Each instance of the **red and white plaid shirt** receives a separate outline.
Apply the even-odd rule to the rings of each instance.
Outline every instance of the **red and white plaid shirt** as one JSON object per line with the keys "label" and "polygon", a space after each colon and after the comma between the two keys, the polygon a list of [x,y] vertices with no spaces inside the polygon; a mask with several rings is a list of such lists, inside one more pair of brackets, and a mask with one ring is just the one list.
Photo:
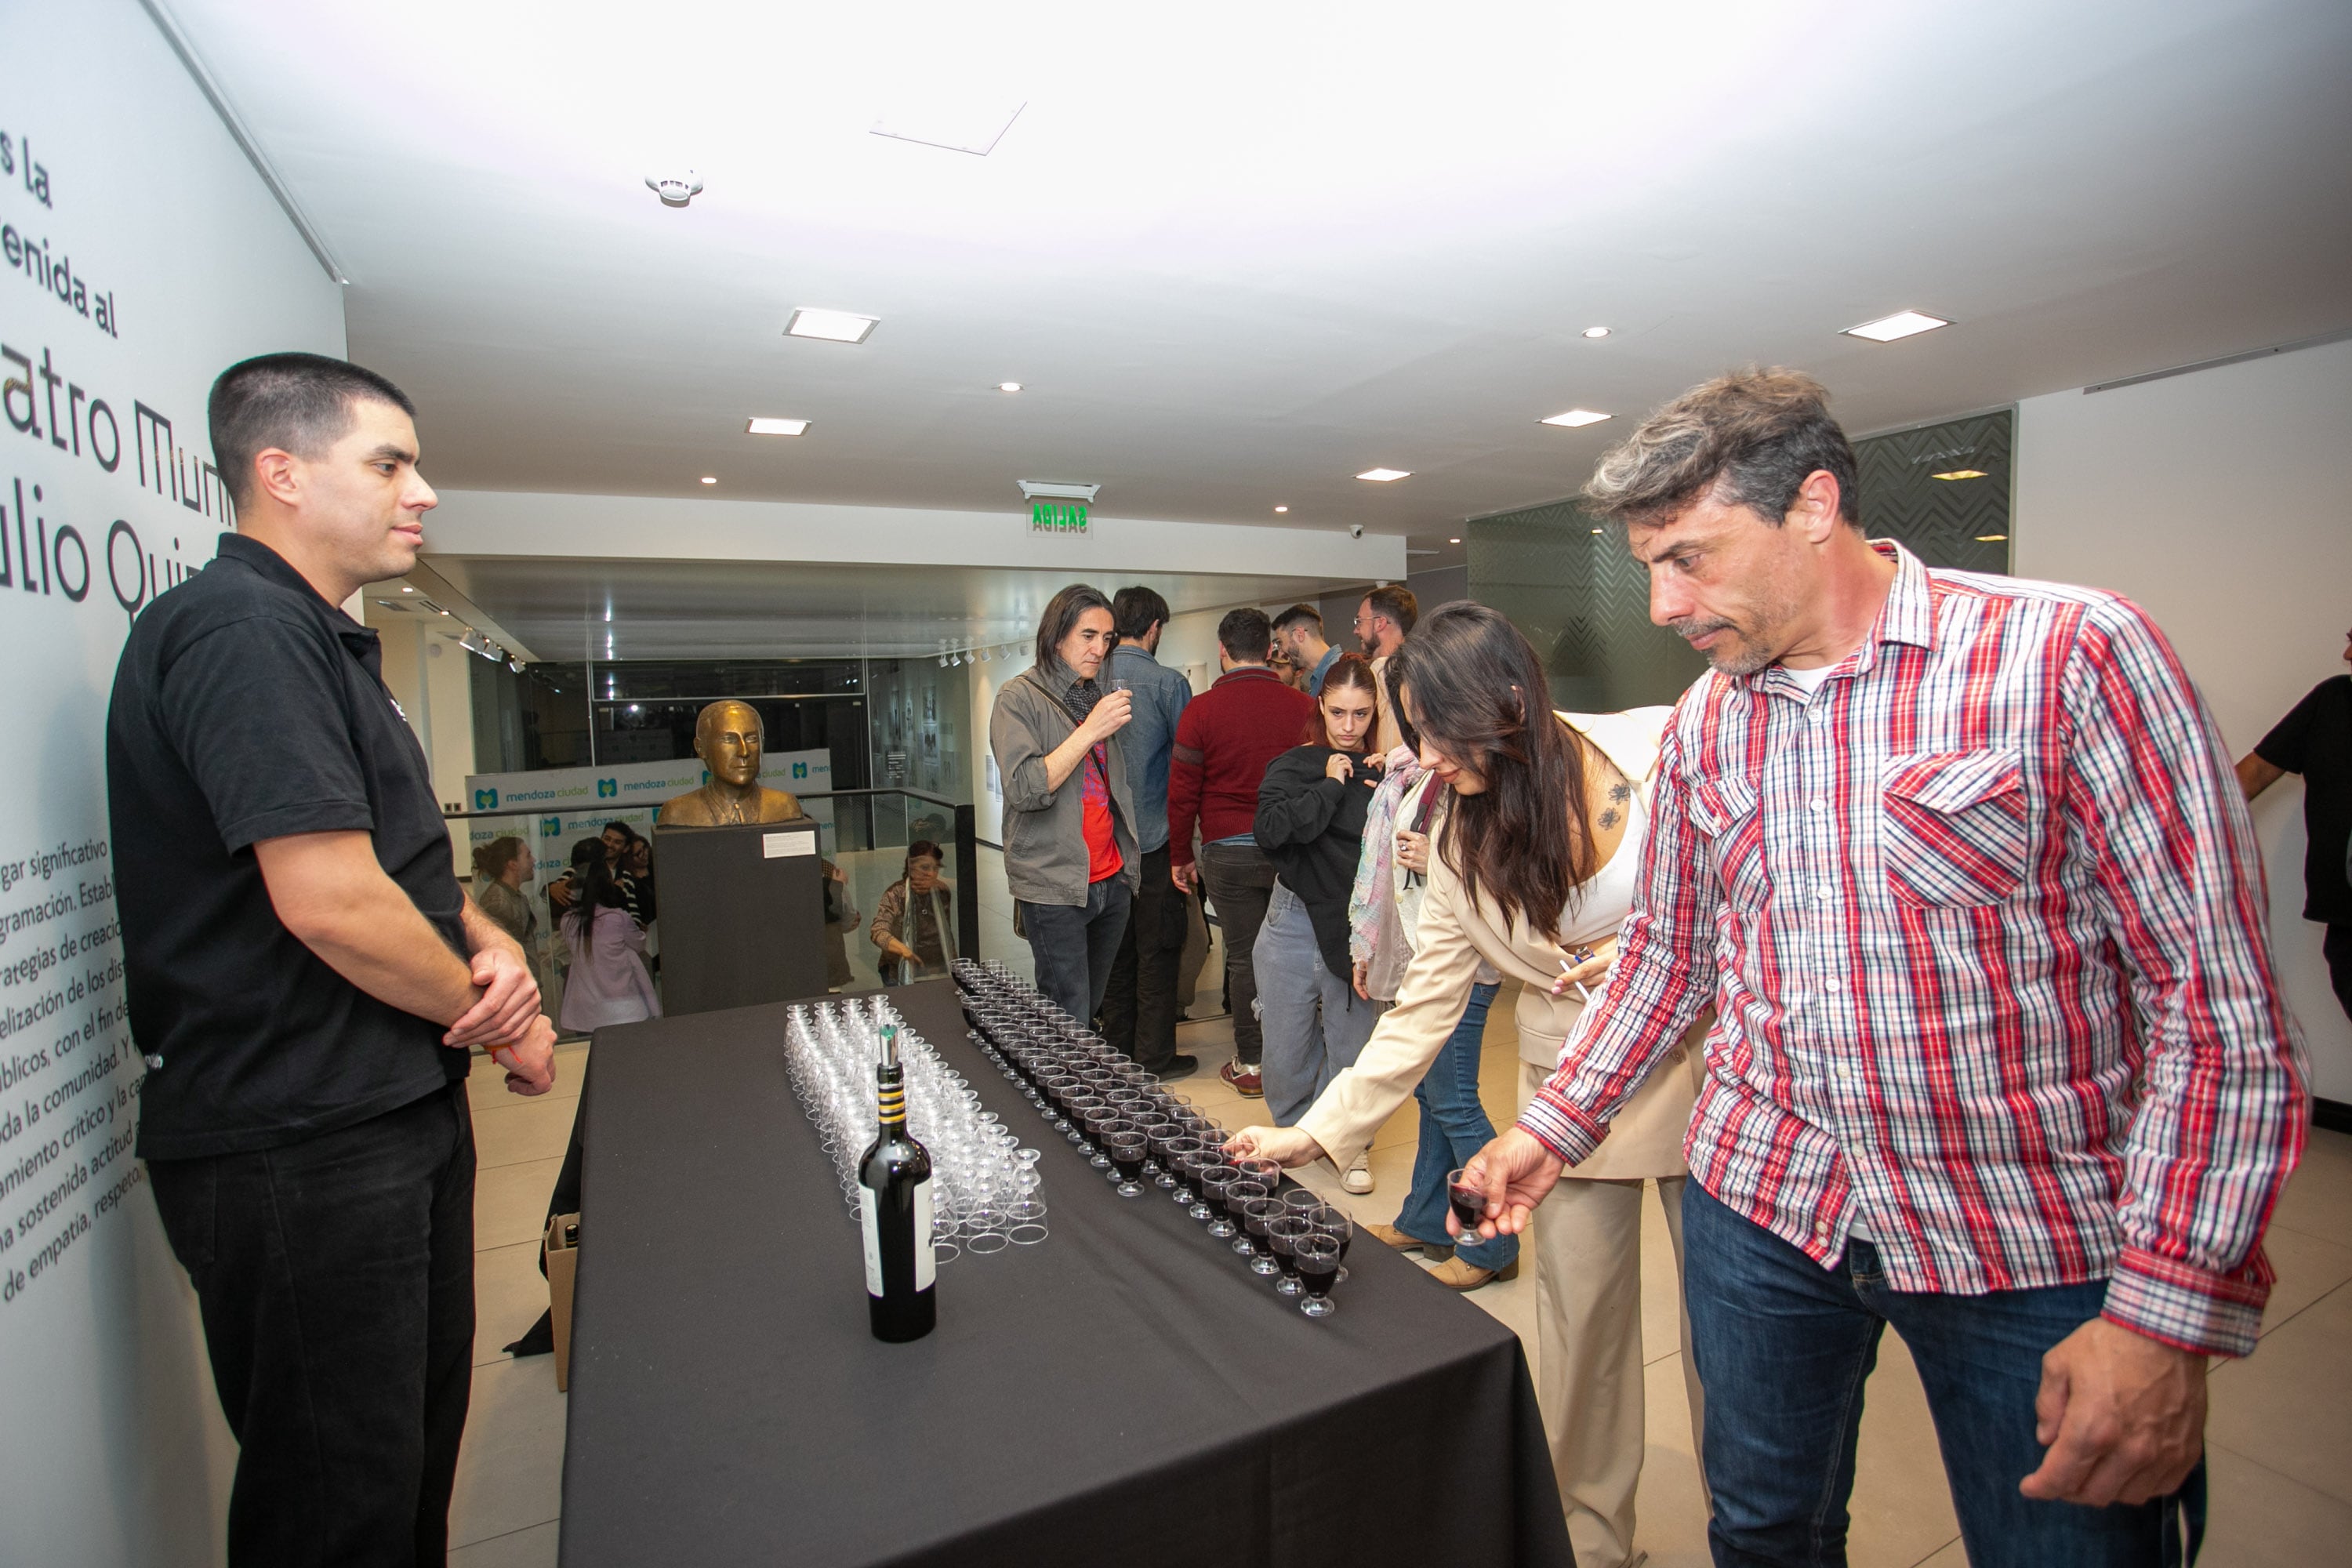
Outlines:
{"label": "red and white plaid shirt", "polygon": [[2301,1154],[2307,1110],[2300,1042],[2273,983],[2260,855],[2220,735],[2165,638],[2134,605],[2105,592],[1927,569],[1898,545],[1877,544],[1898,568],[1888,599],[1866,640],[1811,696],[1785,669],[1703,678],[1683,697],[1664,742],[1641,879],[1611,979],[1520,1126],[1571,1163],[1593,1152],[1612,1115],[1705,1005],[1717,1007],[1685,1154],[1708,1193],[1827,1266],[1864,1230],[1897,1289],[1966,1293],[2108,1279],[2105,1316],[2185,1350],[2249,1353],[2273,1276],[2259,1242],[2281,1185]]}

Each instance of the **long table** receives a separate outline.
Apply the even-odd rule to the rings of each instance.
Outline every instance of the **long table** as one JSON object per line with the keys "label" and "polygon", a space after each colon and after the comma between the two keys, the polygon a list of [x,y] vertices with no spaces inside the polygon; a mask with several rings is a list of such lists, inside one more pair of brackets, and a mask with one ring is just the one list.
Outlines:
{"label": "long table", "polygon": [[940,1266],[937,1331],[909,1345],[881,1344],[868,1333],[859,1232],[783,1069],[782,1005],[616,1026],[595,1037],[585,1133],[582,1236],[574,1304],[561,1557],[567,1568],[765,1563],[1192,1568],[1573,1563],[1528,1373],[1517,1338],[1486,1314],[1375,1242],[1354,1247],[1334,1317],[1310,1321],[1163,1194],[1122,1200],[971,1046],[951,983],[935,980],[891,992],[898,1009],[1042,1154],[1049,1240]]}

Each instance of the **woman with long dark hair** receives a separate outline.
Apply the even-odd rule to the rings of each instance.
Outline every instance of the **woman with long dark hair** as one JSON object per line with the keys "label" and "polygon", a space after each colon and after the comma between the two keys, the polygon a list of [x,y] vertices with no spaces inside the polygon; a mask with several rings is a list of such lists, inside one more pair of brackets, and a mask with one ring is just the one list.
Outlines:
{"label": "woman with long dark hair", "polygon": [[[1522,986],[1517,1005],[1523,1102],[1559,1066],[1582,1012],[1582,989],[1608,970],[1617,927],[1629,913],[1666,708],[1599,716],[1555,714],[1537,652],[1500,613],[1460,601],[1423,617],[1395,657],[1403,707],[1422,734],[1421,760],[1451,795],[1440,826],[1416,858],[1428,879],[1413,952],[1397,995],[1351,1068],[1339,1074],[1294,1128],[1243,1129],[1234,1147],[1297,1166],[1324,1155],[1347,1161],[1366,1145],[1437,1058],[1471,998],[1481,958]],[[1697,1058],[1687,1044],[1664,1061],[1620,1115],[1601,1151],[1554,1188],[1536,1224],[1539,1395],[1578,1562],[1618,1568],[1633,1558],[1633,1502],[1644,1443],[1640,1289],[1640,1207],[1645,1180],[1656,1179],[1680,1272],[1683,1142],[1696,1089]],[[1702,1410],[1685,1323],[1682,1338],[1695,1438]]]}
{"label": "woman with long dark hair", "polygon": [[[1380,1008],[1353,990],[1347,908],[1370,800],[1382,776],[1381,760],[1367,752],[1376,716],[1375,676],[1367,661],[1350,654],[1335,662],[1328,672],[1305,742],[1274,759],[1261,782],[1253,835],[1278,873],[1252,953],[1264,1039],[1263,1075],[1265,1104],[1276,1125],[1296,1123],[1331,1079],[1357,1059]],[[1367,1164],[1349,1170],[1349,1191],[1370,1191]]]}
{"label": "woman with long dark hair", "polygon": [[574,843],[571,858],[573,900],[562,918],[562,933],[572,959],[558,1021],[567,1034],[589,1034],[603,1026],[659,1016],[662,1010],[645,961],[646,933],[631,912],[609,864],[610,848],[603,837],[588,837]]}

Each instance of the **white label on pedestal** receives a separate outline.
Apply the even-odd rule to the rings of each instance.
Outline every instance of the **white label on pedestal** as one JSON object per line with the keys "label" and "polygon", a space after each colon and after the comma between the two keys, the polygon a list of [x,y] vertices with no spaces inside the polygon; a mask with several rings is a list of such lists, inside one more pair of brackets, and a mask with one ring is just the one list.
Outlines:
{"label": "white label on pedestal", "polygon": [[802,831],[767,833],[762,836],[763,858],[789,858],[814,855],[815,851],[816,834]]}

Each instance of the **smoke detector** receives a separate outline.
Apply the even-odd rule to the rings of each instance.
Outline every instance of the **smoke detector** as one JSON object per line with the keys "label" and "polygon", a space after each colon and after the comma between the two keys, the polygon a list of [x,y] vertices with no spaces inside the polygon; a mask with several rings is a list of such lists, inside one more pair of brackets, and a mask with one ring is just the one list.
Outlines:
{"label": "smoke detector", "polygon": [[682,208],[704,187],[695,170],[688,169],[679,175],[647,175],[645,184],[656,194],[665,205]]}

